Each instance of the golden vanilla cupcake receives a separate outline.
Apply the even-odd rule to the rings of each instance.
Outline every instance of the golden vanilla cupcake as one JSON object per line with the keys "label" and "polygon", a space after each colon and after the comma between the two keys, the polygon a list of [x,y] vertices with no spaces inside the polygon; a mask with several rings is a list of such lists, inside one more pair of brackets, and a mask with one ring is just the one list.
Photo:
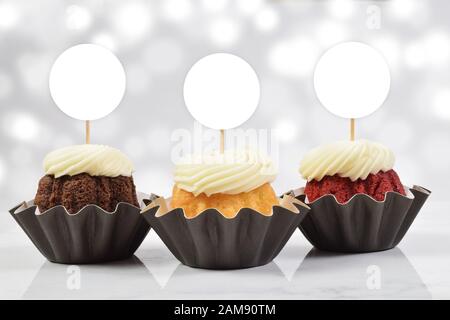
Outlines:
{"label": "golden vanilla cupcake", "polygon": [[256,152],[248,150],[240,151],[228,150],[223,153],[216,152],[206,155],[188,156],[184,158],[176,165],[174,178],[175,182],[171,203],[171,208],[183,208],[186,217],[194,217],[206,209],[215,208],[228,218],[234,217],[241,208],[250,208],[264,215],[270,215],[274,205],[279,205],[279,200],[270,184],[275,178],[277,173],[275,167],[270,159]]}
{"label": "golden vanilla cupcake", "polygon": [[175,167],[173,193],[171,199],[155,196],[145,201],[147,206],[140,212],[176,258],[184,264],[192,267],[212,269],[233,269],[254,267],[266,264],[274,259],[309,211],[309,207],[291,195],[287,195],[277,198],[271,184],[277,173],[274,165],[270,159],[254,151],[248,150],[237,151],[229,150],[223,153],[215,152],[204,155],[186,156]]}

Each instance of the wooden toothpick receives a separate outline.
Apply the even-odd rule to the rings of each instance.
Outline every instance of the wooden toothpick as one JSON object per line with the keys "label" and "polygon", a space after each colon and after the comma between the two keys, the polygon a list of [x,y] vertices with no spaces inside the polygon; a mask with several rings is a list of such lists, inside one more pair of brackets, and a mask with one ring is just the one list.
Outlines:
{"label": "wooden toothpick", "polygon": [[85,122],[86,138],[86,144],[90,144],[90,120],[86,120]]}
{"label": "wooden toothpick", "polygon": [[352,118],[350,120],[350,140],[353,141],[355,140],[355,120],[356,119]]}
{"label": "wooden toothpick", "polygon": [[224,154],[225,144],[225,131],[226,130],[222,129],[220,131],[220,153]]}

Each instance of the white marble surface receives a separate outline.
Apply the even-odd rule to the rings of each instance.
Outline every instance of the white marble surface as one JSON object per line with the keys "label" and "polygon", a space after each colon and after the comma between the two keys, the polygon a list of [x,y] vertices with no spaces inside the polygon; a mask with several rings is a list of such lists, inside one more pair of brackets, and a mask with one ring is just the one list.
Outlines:
{"label": "white marble surface", "polygon": [[450,203],[434,203],[430,201],[423,209],[398,248],[384,252],[352,255],[337,255],[318,251],[312,248],[299,231],[296,232],[275,261],[265,266],[251,269],[228,271],[216,271],[195,269],[179,264],[152,230],[133,258],[120,262],[103,265],[66,266],[50,263],[44,259],[14,221],[2,219],[5,223],[0,231],[0,299],[54,299],[207,299],[364,299],[435,299],[450,298]]}

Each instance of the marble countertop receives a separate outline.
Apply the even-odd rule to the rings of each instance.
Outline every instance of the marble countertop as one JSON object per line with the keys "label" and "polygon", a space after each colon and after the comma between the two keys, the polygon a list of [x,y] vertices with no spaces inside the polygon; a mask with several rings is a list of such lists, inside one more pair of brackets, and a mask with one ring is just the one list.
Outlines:
{"label": "marble countertop", "polygon": [[152,230],[133,257],[127,260],[108,264],[71,266],[55,264],[45,260],[19,227],[9,220],[7,229],[0,230],[0,298],[5,299],[199,299],[431,299],[450,299],[450,203],[436,203],[429,201],[422,210],[408,233],[398,247],[384,252],[361,254],[332,254],[314,249],[297,230],[277,258],[266,266],[242,270],[220,271],[195,269],[179,264]]}

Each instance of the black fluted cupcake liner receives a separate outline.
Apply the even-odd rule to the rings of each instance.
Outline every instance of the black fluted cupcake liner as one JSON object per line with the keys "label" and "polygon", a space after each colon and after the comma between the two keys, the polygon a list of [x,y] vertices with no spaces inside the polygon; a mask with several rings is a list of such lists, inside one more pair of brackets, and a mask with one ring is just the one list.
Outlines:
{"label": "black fluted cupcake liner", "polygon": [[234,218],[227,218],[216,209],[208,209],[193,218],[187,218],[181,208],[170,209],[170,199],[158,198],[149,202],[147,208],[143,210],[142,214],[175,257],[182,263],[188,266],[207,269],[237,269],[253,267],[264,265],[270,262],[276,257],[310,209],[292,196],[284,196],[280,201],[280,205],[273,207],[272,215],[266,216],[250,208],[242,208]]}
{"label": "black fluted cupcake liner", "polygon": [[300,230],[313,246],[322,250],[338,252],[356,253],[380,251],[394,248],[402,239],[406,233],[431,192],[424,188],[415,185],[413,188],[404,187],[408,194],[405,196],[396,192],[387,192],[384,201],[378,201],[365,194],[357,194],[344,204],[339,203],[334,195],[325,195],[310,203],[306,201],[303,188],[292,191],[288,194],[294,195],[297,199],[306,203],[311,209],[310,213],[304,219],[299,226]]}
{"label": "black fluted cupcake liner", "polygon": [[140,213],[141,209],[128,203],[119,203],[114,212],[108,212],[95,205],[87,205],[75,214],[69,214],[64,206],[56,206],[42,213],[41,214],[32,200],[27,203],[22,203],[10,210],[10,213],[41,253],[51,262],[67,264],[86,264],[99,263],[125,259],[133,255],[151,228]]}

